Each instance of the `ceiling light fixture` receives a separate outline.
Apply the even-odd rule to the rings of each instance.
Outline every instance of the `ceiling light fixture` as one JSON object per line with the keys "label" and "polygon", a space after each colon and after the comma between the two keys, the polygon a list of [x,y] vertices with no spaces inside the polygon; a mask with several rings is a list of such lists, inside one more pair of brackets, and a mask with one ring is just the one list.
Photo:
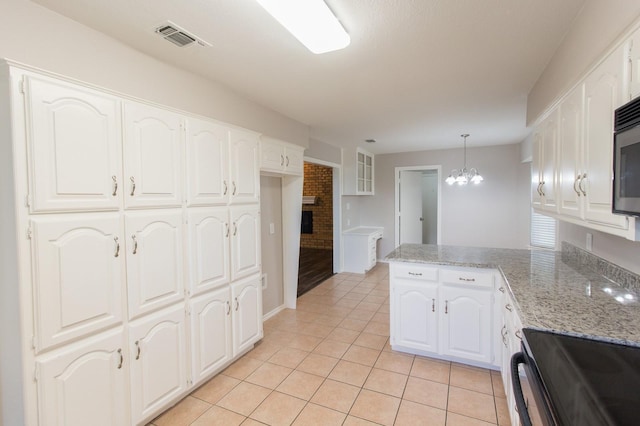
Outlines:
{"label": "ceiling light fixture", "polygon": [[336,17],[323,0],[256,0],[261,6],[313,53],[319,54],[341,49],[349,45],[350,38]]}
{"label": "ceiling light fixture", "polygon": [[471,182],[478,184],[483,181],[483,177],[480,174],[476,168],[467,169],[466,160],[466,140],[469,134],[463,134],[460,136],[464,138],[464,167],[461,169],[453,169],[450,174],[445,181],[447,183],[450,185],[456,183],[459,185],[465,185]]}

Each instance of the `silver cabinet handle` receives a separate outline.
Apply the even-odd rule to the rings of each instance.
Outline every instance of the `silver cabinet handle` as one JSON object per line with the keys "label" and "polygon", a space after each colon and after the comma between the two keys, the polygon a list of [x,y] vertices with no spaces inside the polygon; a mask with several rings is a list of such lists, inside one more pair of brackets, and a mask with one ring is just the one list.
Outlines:
{"label": "silver cabinet handle", "polygon": [[422,276],[422,273],[418,273],[410,272],[409,270],[408,275],[413,276]]}
{"label": "silver cabinet handle", "polygon": [[117,367],[119,369],[121,369],[123,365],[123,359],[122,350],[120,347],[117,351],[120,359],[119,358],[119,363]]}
{"label": "silver cabinet handle", "polygon": [[280,157],[281,161],[280,165],[283,166],[284,164],[284,157],[281,153]]}
{"label": "silver cabinet handle", "polygon": [[140,346],[139,341],[135,341],[135,344],[137,348],[137,353],[135,359],[139,361],[141,350]]}
{"label": "silver cabinet handle", "polygon": [[238,311],[239,307],[239,302],[237,296],[235,299],[236,304],[235,309],[235,311]]}
{"label": "silver cabinet handle", "polygon": [[237,235],[237,225],[234,221],[233,227],[234,225],[233,236],[235,236]]}
{"label": "silver cabinet handle", "polygon": [[512,306],[510,304],[506,304],[508,305],[505,305],[505,308],[510,312],[514,311],[513,310]]}
{"label": "silver cabinet handle", "polygon": [[509,347],[508,346],[506,338],[507,333],[506,326],[507,325],[503,325],[502,332],[501,331],[502,339],[503,343],[505,347]]}
{"label": "silver cabinet handle", "polygon": [[225,237],[229,237],[229,224],[227,223],[225,223],[226,233],[225,232]]}
{"label": "silver cabinet handle", "polygon": [[505,293],[505,288],[503,287],[499,287],[499,291],[503,293]]}
{"label": "silver cabinet handle", "polygon": [[470,282],[475,282],[475,278],[467,278],[459,277],[460,282],[461,281]]}
{"label": "silver cabinet handle", "polygon": [[117,178],[114,174],[112,177],[113,185],[113,187],[112,196],[116,196],[117,194],[118,185],[117,180]]}
{"label": "silver cabinet handle", "polygon": [[432,312],[435,312],[435,299],[432,299]]}
{"label": "silver cabinet handle", "polygon": [[577,197],[581,196],[581,194],[579,190],[576,187],[578,183],[581,178],[581,174],[578,174],[574,181],[573,187],[574,191],[579,196]]}
{"label": "silver cabinet handle", "polygon": [[116,244],[116,247],[114,255],[115,258],[119,257],[120,246],[118,237],[116,236],[115,235],[114,240]]}
{"label": "silver cabinet handle", "polygon": [[228,189],[227,181],[225,180],[223,180],[223,187],[224,185],[223,195],[227,195]]}
{"label": "silver cabinet handle", "polygon": [[585,188],[583,186],[584,179],[587,178],[587,175],[588,174],[584,173],[581,178],[578,186],[583,195],[585,196],[587,195],[586,192]]}
{"label": "silver cabinet handle", "polygon": [[288,156],[284,157],[286,158],[286,165],[288,168],[289,164],[289,158]]}
{"label": "silver cabinet handle", "polygon": [[537,187],[537,192],[541,197],[542,195],[542,193],[540,187],[541,189],[542,182],[539,182],[538,186]]}
{"label": "silver cabinet handle", "polygon": [[132,186],[131,185],[131,190],[130,195],[133,196],[134,196],[136,187],[135,180],[133,176],[131,176],[130,179]]}
{"label": "silver cabinet handle", "polygon": [[236,196],[236,190],[237,190],[235,181],[233,181],[232,184],[232,189],[233,187],[232,194],[232,195]]}
{"label": "silver cabinet handle", "polygon": [[226,301],[227,309],[226,315],[228,315],[226,316],[230,315],[231,308],[230,306],[230,302],[228,301]]}
{"label": "silver cabinet handle", "polygon": [[540,188],[540,190],[541,196],[545,196],[545,192],[544,192],[543,188],[546,182],[544,181],[542,181]]}
{"label": "silver cabinet handle", "polygon": [[518,339],[522,340],[521,330],[517,330],[515,333],[515,335]]}
{"label": "silver cabinet handle", "polygon": [[131,237],[133,241],[134,244],[132,252],[133,255],[137,254],[138,244],[137,239],[135,235],[132,235]]}
{"label": "silver cabinet handle", "polygon": [[448,314],[448,302],[449,301],[445,300],[445,314]]}

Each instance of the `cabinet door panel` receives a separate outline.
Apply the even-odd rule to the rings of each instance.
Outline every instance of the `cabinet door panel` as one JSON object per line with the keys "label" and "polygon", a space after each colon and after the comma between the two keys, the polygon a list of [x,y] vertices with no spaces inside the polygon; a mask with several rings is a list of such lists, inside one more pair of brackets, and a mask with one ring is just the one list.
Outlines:
{"label": "cabinet door panel", "polygon": [[191,293],[195,295],[229,282],[229,242],[230,230],[227,207],[221,208],[189,209],[189,227],[191,275]]}
{"label": "cabinet door panel", "polygon": [[115,99],[78,86],[30,76],[26,78],[29,166],[33,203],[31,212],[90,210],[113,210],[118,209],[120,188],[116,191],[116,184],[121,185],[119,102]]}
{"label": "cabinet door panel", "polygon": [[558,123],[558,115],[556,110],[542,123],[542,148],[541,170],[541,180],[542,184],[540,188],[542,193],[542,209],[554,212],[557,210],[556,192],[556,184],[557,180],[556,171],[557,145]]}
{"label": "cabinet door panel", "polygon": [[613,160],[612,146],[614,110],[623,103],[623,86],[622,82],[623,56],[619,48],[611,55],[585,79],[585,167],[587,175],[583,184],[586,193],[585,212],[585,217],[587,221],[605,224],[623,229],[628,229],[628,219],[624,216],[611,214],[612,196]]}
{"label": "cabinet door panel", "polygon": [[561,103],[560,109],[558,163],[559,193],[559,213],[581,218],[583,215],[582,193],[578,187],[583,171],[582,166],[582,137],[584,90],[584,86],[580,85]]}
{"label": "cabinet door panel", "polygon": [[231,197],[231,203],[235,204],[250,203],[259,203],[259,148],[258,137],[251,132],[233,129],[230,134],[231,141],[230,145]]}
{"label": "cabinet door panel", "polygon": [[392,309],[394,328],[394,337],[391,344],[433,353],[438,351],[438,323],[437,286],[421,282],[414,284],[401,281],[396,281],[394,285],[394,299]]}
{"label": "cabinet door panel", "polygon": [[182,214],[180,210],[164,212],[155,211],[148,213],[126,213],[125,218],[127,265],[128,294],[129,298],[129,317],[132,318],[181,300],[184,296],[183,272],[182,231]]}
{"label": "cabinet door panel", "polygon": [[285,153],[285,164],[287,173],[290,174],[302,175],[304,170],[304,150],[301,148],[299,149],[287,147]]}
{"label": "cabinet door panel", "polygon": [[184,306],[178,306],[169,310],[152,314],[143,320],[130,325],[129,349],[131,356],[131,387],[132,419],[135,424],[155,413],[182,393],[187,386],[186,367],[185,313]]}
{"label": "cabinet door panel", "polygon": [[137,103],[124,103],[124,158],[126,187],[125,206],[129,208],[141,207],[180,206],[182,202],[181,188],[182,178],[181,116],[168,111]]}
{"label": "cabinet door panel", "polygon": [[251,207],[240,207],[232,208],[230,213],[231,217],[231,263],[232,268],[231,275],[232,280],[247,276],[260,271],[261,266],[260,249],[260,222],[259,207],[253,206]]}
{"label": "cabinet door panel", "polygon": [[488,363],[492,363],[492,314],[491,291],[476,289],[468,287],[444,286],[440,289],[443,301],[441,309],[444,313],[442,327],[442,353],[448,355],[476,361]]}
{"label": "cabinet door panel", "polygon": [[228,157],[229,137],[229,128],[210,122],[189,118],[187,124],[187,132],[188,192],[187,202],[190,206],[224,204],[228,203],[229,187],[229,161]]}
{"label": "cabinet door panel", "polygon": [[34,286],[36,298],[37,351],[57,345],[121,322],[122,318],[121,308],[125,282],[123,260],[122,221],[117,213],[86,215],[57,215],[58,217],[35,217],[31,222],[33,231],[32,244],[32,256],[34,268]]}
{"label": "cabinet door panel", "polygon": [[285,155],[284,148],[281,144],[263,139],[261,143],[261,170],[264,170],[276,172],[282,172],[285,167]]}
{"label": "cabinet door panel", "polygon": [[232,293],[234,341],[233,346],[233,356],[235,356],[252,346],[258,340],[262,337],[262,292],[261,283],[259,278],[255,278],[249,280],[232,284],[231,289]]}
{"label": "cabinet door panel", "polygon": [[127,424],[128,406],[127,402],[126,367],[123,351],[123,334],[121,328],[100,338],[81,345],[73,345],[55,353],[42,358],[37,363],[40,377],[37,382],[39,419],[42,426],[71,426],[102,425],[106,426]]}
{"label": "cabinet door panel", "polygon": [[542,156],[543,134],[541,127],[540,126],[534,129],[532,147],[533,157],[531,167],[532,179],[531,183],[532,205],[533,208],[541,208],[543,202],[542,195],[540,188],[542,180],[541,161]]}
{"label": "cabinet door panel", "polygon": [[221,289],[205,295],[191,301],[191,329],[192,351],[192,374],[195,385],[223,366],[232,357],[231,310],[228,285]]}

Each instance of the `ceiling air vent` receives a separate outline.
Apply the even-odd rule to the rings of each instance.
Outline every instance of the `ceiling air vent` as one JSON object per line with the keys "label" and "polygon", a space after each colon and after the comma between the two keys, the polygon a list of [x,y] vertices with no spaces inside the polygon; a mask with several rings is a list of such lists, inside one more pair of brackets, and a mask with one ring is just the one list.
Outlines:
{"label": "ceiling air vent", "polygon": [[182,28],[170,21],[168,21],[156,27],[155,32],[167,40],[180,47],[186,47],[195,44],[206,47],[211,46],[211,44],[188,32]]}

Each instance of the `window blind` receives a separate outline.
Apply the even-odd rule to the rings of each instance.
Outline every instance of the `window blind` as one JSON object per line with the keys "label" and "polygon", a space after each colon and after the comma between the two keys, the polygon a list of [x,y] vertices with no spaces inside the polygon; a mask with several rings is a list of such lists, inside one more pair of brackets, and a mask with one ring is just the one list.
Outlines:
{"label": "window blind", "polygon": [[530,242],[531,246],[536,247],[555,249],[556,244],[556,227],[557,221],[554,219],[544,215],[532,211],[531,218],[531,229]]}

